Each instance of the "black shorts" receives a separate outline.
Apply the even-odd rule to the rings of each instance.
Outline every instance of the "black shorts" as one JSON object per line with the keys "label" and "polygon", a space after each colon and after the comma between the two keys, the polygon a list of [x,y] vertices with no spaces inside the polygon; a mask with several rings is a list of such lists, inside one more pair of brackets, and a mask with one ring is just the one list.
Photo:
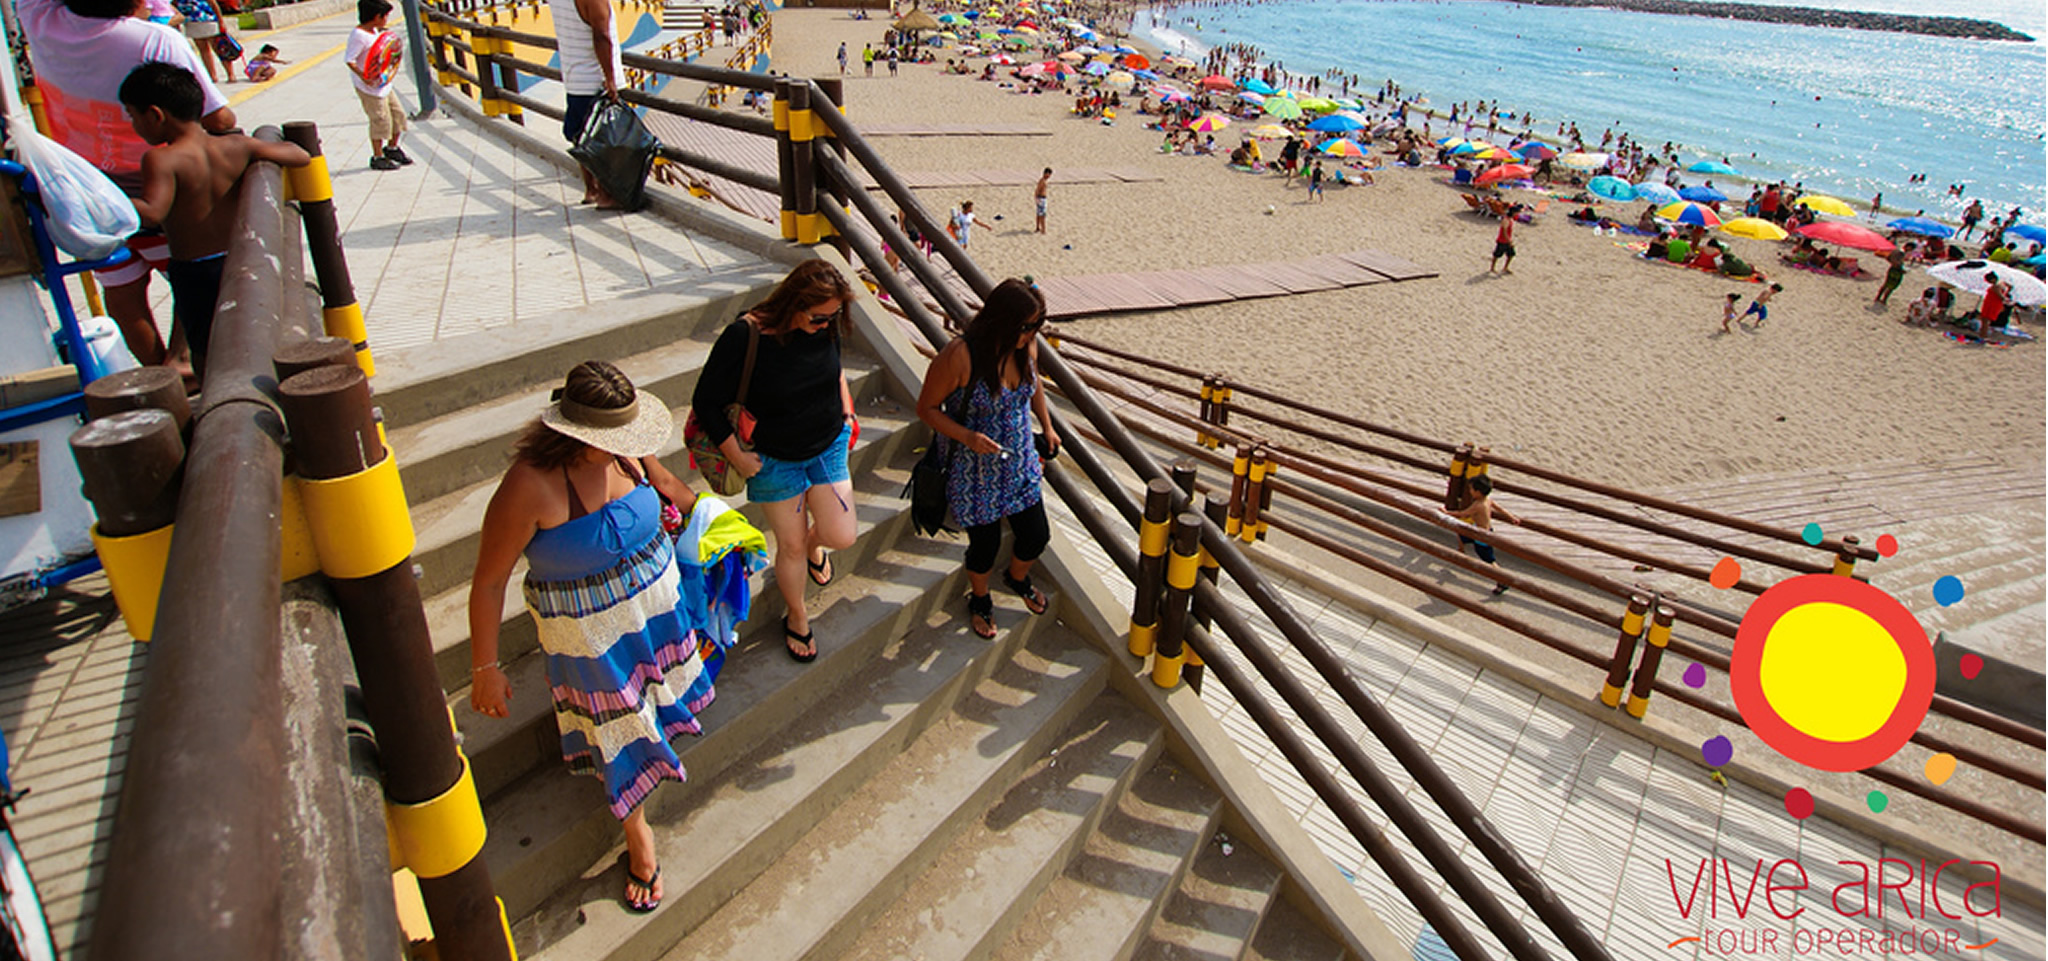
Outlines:
{"label": "black shorts", "polygon": [[203,358],[208,348],[210,329],[219,297],[225,262],[225,253],[191,261],[170,260],[166,270],[173,295],[173,316],[175,325],[184,330],[189,347],[195,357]]}
{"label": "black shorts", "polygon": [[565,114],[563,120],[563,134],[570,143],[576,143],[581,137],[597,102],[601,99],[601,95],[585,95],[567,94]]}
{"label": "black shorts", "polygon": [[1513,244],[1509,242],[1501,242],[1497,241],[1492,254],[1493,258],[1500,258],[1504,256],[1512,258],[1515,254],[1515,248]]}
{"label": "black shorts", "polygon": [[1468,544],[1473,545],[1475,555],[1483,562],[1491,564],[1497,563],[1495,550],[1489,544],[1460,535],[1460,546]]}

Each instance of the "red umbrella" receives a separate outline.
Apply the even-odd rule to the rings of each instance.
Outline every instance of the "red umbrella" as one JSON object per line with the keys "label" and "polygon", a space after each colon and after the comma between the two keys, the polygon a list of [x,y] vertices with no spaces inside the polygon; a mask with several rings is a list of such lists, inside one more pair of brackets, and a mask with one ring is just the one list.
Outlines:
{"label": "red umbrella", "polygon": [[1215,73],[1198,81],[1199,86],[1214,90],[1231,90],[1236,88],[1235,82]]}
{"label": "red umbrella", "polygon": [[1534,169],[1526,165],[1509,163],[1494,167],[1479,174],[1473,179],[1476,185],[1487,185],[1506,179],[1526,179],[1533,176]]}
{"label": "red umbrella", "polygon": [[1894,249],[1894,245],[1881,235],[1869,229],[1852,223],[1836,221],[1815,222],[1793,232],[1817,240],[1852,248],[1886,254]]}

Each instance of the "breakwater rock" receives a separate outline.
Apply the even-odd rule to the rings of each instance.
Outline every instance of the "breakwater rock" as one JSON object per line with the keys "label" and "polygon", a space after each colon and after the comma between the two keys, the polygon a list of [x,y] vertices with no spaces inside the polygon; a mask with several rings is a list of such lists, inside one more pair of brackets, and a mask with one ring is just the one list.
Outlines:
{"label": "breakwater rock", "polygon": [[1916,15],[1695,0],[1511,0],[1515,2],[1541,6],[1610,8],[1639,12],[1910,33],[1958,38],[2030,42],[2035,38],[1993,21],[1956,17]]}

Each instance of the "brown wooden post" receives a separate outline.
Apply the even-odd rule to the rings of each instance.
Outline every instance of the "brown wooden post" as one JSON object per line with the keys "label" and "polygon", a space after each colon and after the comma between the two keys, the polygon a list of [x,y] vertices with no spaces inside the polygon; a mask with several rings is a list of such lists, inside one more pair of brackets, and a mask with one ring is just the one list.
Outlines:
{"label": "brown wooden post", "polygon": [[157,409],[171,413],[181,434],[188,430],[192,414],[181,375],[170,367],[150,366],[127,370],[105,376],[85,386],[83,390],[87,420],[93,420],[130,410]]}
{"label": "brown wooden post", "polygon": [[[1199,400],[1198,421],[1204,425],[1213,423],[1214,414],[1213,407],[1214,375],[1203,378],[1199,391]],[[1212,449],[1218,445],[1218,439],[1206,430],[1198,427],[1196,431],[1196,441],[1199,446]]]}
{"label": "brown wooden post", "polygon": [[1610,660],[1609,671],[1599,696],[1602,703],[1611,708],[1620,706],[1626,685],[1635,647],[1642,633],[1650,602],[1647,597],[1637,594],[1630,596],[1626,612],[1621,623],[1615,651]]}
{"label": "brown wooden post", "polygon": [[1202,528],[1202,516],[1187,510],[1175,517],[1171,542],[1171,556],[1167,563],[1165,596],[1160,621],[1160,635],[1152,666],[1152,678],[1156,686],[1171,689],[1180,683],[1185,662],[1185,643],[1194,588],[1199,571],[1199,551]]}
{"label": "brown wooden post", "polygon": [[1448,471],[1448,480],[1443,509],[1447,511],[1456,511],[1466,506],[1469,500],[1465,482],[1472,453],[1472,444],[1462,444],[1455,452]]}
{"label": "brown wooden post", "polygon": [[129,632],[140,642],[153,638],[155,616],[167,565],[186,450],[180,426],[173,414],[152,407],[118,412],[96,418],[72,433],[69,444],[82,481],[85,497],[93,505],[97,520],[90,534]]}
{"label": "brown wooden post", "polygon": [[[815,80],[828,103],[816,105],[815,110],[835,110],[844,117],[846,103],[843,79],[832,77]],[[832,133],[829,126],[821,123],[816,125],[817,143],[816,149],[831,149],[844,166],[848,156],[846,148]],[[856,184],[843,184],[835,181],[827,185],[830,196],[842,211],[850,211],[849,191],[862,188]],[[852,257],[851,250],[846,240],[826,223],[822,226],[834,248],[851,263]]]}
{"label": "brown wooden post", "polygon": [[354,346],[343,338],[322,336],[281,346],[273,355],[273,364],[280,383],[299,373],[320,367],[337,365],[352,366],[355,362]]}
{"label": "brown wooden post", "polygon": [[1274,481],[1280,471],[1280,465],[1269,449],[1261,446],[1255,458],[1265,464],[1264,476],[1259,487],[1258,522],[1254,535],[1255,540],[1263,541],[1266,537],[1269,527],[1267,519],[1271,512],[1274,490]]}
{"label": "brown wooden post", "polygon": [[308,121],[284,124],[283,138],[304,148],[314,161],[306,166],[286,171],[304,226],[308,254],[313,264],[323,306],[323,328],[326,334],[349,341],[356,351],[356,362],[368,376],[375,376],[375,363],[369,347],[363,311],[358,302],[340,238],[331,181],[316,125]]}
{"label": "brown wooden post", "polygon": [[1174,487],[1166,480],[1156,479],[1148,483],[1140,532],[1138,574],[1134,584],[1134,598],[1127,646],[1132,655],[1142,658],[1153,654],[1157,641],[1160,601],[1165,581],[1166,557],[1170,532],[1168,524]]}
{"label": "brown wooden post", "polygon": [[1842,537],[1842,545],[1837,554],[1832,573],[1838,576],[1853,576],[1858,557],[1857,547],[1861,543],[1855,535]]}
{"label": "brown wooden post", "polygon": [[1646,715],[1656,675],[1669,640],[1675,615],[1673,608],[1661,605],[1655,610],[1640,664],[1635,672],[1626,709],[1630,715],[1640,720]]}
{"label": "brown wooden post", "polygon": [[415,537],[394,461],[380,439],[365,375],[354,366],[323,366],[297,374],[279,386],[279,400],[289,423],[322,568],[328,575],[356,665],[366,712],[378,739],[394,842],[415,874],[434,930],[438,957],[450,961],[511,961],[511,938],[481,855],[485,827],[468,764],[457,747],[410,558]]}
{"label": "brown wooden post", "polygon": [[[1232,389],[1230,381],[1220,373],[1215,378],[1215,388],[1212,394],[1212,423],[1219,428],[1227,427],[1229,423],[1229,407],[1232,397]],[[1222,438],[1219,430],[1215,443],[1210,446],[1220,446]]]}
{"label": "brown wooden post", "polygon": [[810,84],[793,82],[789,86],[789,136],[792,143],[792,184],[797,243],[807,245],[818,243],[821,239],[820,218],[817,212],[816,173],[813,152],[818,124],[813,118]]}
{"label": "brown wooden post", "polygon": [[1265,498],[1264,487],[1269,465],[1266,459],[1266,450],[1262,447],[1254,447],[1251,452],[1238,536],[1245,543],[1249,544],[1256,539],[1261,526],[1260,514]]}
{"label": "brown wooden post", "polygon": [[791,97],[794,84],[785,77],[775,80],[773,108],[773,122],[776,133],[776,140],[780,202],[780,230],[782,239],[793,242],[798,236],[796,211],[797,205],[795,190],[795,149],[791,139]]}
{"label": "brown wooden post", "polygon": [[1223,529],[1228,536],[1236,536],[1242,531],[1244,508],[1249,480],[1249,471],[1252,447],[1241,443],[1236,449],[1232,469],[1231,491],[1226,506],[1226,521]]}
{"label": "brown wooden post", "polygon": [[[511,62],[514,51],[512,40],[498,39],[493,44],[493,51],[497,56],[495,67],[497,74],[497,87],[500,92],[499,103],[500,114],[518,125],[524,125],[523,108],[518,104],[504,98],[501,93],[508,91],[515,94],[520,92],[517,68]],[[516,19],[516,7],[514,13]]]}

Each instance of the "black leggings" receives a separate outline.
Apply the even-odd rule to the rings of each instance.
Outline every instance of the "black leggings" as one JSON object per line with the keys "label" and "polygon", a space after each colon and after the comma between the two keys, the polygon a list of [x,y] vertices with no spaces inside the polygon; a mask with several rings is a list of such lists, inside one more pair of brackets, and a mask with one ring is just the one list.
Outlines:
{"label": "black leggings", "polygon": [[[1019,561],[1034,561],[1043,551],[1049,542],[1049,524],[1042,500],[1007,517],[1013,536],[1013,556]],[[1000,544],[1000,520],[966,528],[968,543],[965,566],[971,574],[986,575],[994,568]]]}

